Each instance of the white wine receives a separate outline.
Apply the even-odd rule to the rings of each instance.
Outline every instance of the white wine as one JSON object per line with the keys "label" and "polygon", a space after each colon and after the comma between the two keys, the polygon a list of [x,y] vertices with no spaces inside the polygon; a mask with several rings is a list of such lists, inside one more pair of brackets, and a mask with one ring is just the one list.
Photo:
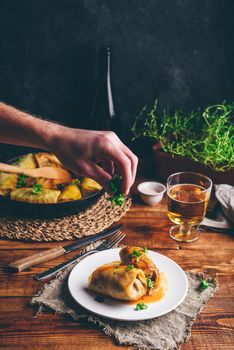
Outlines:
{"label": "white wine", "polygon": [[168,194],[168,216],[170,220],[179,225],[187,225],[191,226],[196,225],[202,221],[205,215],[208,203],[209,195],[202,186],[191,184],[179,184],[171,187]]}

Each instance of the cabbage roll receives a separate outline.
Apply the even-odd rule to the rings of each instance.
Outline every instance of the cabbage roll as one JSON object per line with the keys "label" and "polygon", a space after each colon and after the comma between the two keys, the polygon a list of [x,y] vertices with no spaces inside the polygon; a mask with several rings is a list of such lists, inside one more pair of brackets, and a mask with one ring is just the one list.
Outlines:
{"label": "cabbage roll", "polygon": [[36,160],[38,165],[38,167],[62,167],[62,165],[58,158],[53,154],[44,152],[40,152],[42,153],[38,153],[34,154]]}
{"label": "cabbage roll", "polygon": [[13,190],[12,190],[10,194],[10,198],[14,200],[19,201],[31,203],[40,203],[44,204],[53,203],[57,203],[59,195],[61,194],[61,191],[57,190],[46,189],[42,191],[43,192],[37,194],[33,194],[32,190],[34,189],[30,188],[18,188]]}
{"label": "cabbage roll", "polygon": [[28,154],[27,155],[20,158],[18,160],[15,164],[21,168],[29,169],[33,169],[36,168],[36,162],[32,153]]}
{"label": "cabbage roll", "polygon": [[[121,249],[120,253],[120,258],[122,263],[127,265],[131,264],[135,267],[141,269],[145,274],[148,281],[148,294],[152,294],[151,293],[154,287],[156,287],[157,282],[159,279],[159,272],[157,268],[149,257],[147,253],[147,248],[135,247],[126,246]],[[151,281],[148,280],[150,279]]]}
{"label": "cabbage roll", "polygon": [[115,262],[108,264],[104,265],[95,270],[89,278],[89,289],[98,293],[105,295],[110,296],[117,299],[126,300],[137,300],[147,293],[147,284],[146,277],[143,271],[137,268],[129,268],[128,266],[120,264],[119,262]]}
{"label": "cabbage roll", "polygon": [[10,189],[14,189],[16,187],[18,175],[17,174],[13,174],[2,172],[0,172],[0,189],[3,190]]}

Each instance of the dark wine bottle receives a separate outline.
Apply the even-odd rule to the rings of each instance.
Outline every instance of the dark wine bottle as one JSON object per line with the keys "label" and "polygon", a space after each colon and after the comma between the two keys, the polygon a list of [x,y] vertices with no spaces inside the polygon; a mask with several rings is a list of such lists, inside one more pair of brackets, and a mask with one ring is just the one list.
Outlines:
{"label": "dark wine bottle", "polygon": [[91,115],[91,128],[94,130],[109,130],[113,131],[120,136],[121,128],[121,118],[116,97],[114,94],[113,86],[112,69],[112,61],[111,57],[112,53],[111,47],[109,46],[101,46],[99,52],[99,60],[98,71],[94,101],[92,110]]}

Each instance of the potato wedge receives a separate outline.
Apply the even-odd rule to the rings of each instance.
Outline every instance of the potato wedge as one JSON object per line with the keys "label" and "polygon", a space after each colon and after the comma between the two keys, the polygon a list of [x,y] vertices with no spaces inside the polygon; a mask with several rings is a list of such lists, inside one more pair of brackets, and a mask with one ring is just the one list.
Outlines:
{"label": "potato wedge", "polygon": [[75,200],[78,200],[82,198],[82,195],[80,190],[78,186],[73,184],[66,186],[59,197],[59,202],[63,202]]}
{"label": "potato wedge", "polygon": [[87,196],[91,194],[101,190],[102,188],[102,186],[94,180],[86,177],[81,180],[81,188],[83,196]]}

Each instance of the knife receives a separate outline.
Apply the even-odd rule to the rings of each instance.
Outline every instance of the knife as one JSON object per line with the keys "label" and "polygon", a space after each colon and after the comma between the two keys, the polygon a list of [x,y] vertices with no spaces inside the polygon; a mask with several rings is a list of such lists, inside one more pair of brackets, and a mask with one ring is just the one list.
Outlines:
{"label": "knife", "polygon": [[117,225],[113,227],[106,229],[99,233],[79,240],[74,243],[65,246],[61,246],[47,250],[41,252],[15,261],[9,264],[10,269],[16,272],[20,272],[30,267],[38,264],[44,262],[51,260],[64,254],[67,254],[81,247],[89,244],[98,240],[105,238],[110,235],[115,233],[121,229],[122,225]]}
{"label": "knife", "polygon": [[112,248],[118,244],[126,235],[120,231],[108,239],[108,238],[102,243],[101,243],[93,249],[90,250],[79,254],[67,261],[45,271],[34,276],[32,277],[36,280],[41,280],[46,279],[50,277],[63,270],[72,264],[89,255],[98,252],[96,251],[101,251]]}

